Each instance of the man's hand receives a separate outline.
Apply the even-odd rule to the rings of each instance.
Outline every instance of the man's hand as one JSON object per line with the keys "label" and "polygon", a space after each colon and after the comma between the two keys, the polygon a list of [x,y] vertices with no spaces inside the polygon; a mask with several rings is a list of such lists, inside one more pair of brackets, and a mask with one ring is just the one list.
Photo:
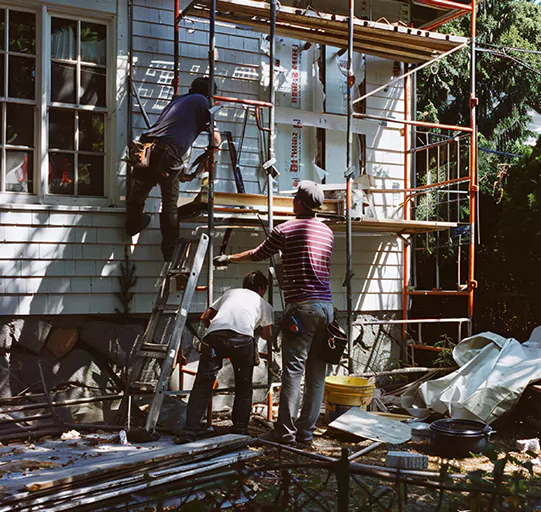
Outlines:
{"label": "man's hand", "polygon": [[226,268],[230,262],[230,255],[222,254],[224,255],[220,255],[213,258],[213,263],[216,268]]}

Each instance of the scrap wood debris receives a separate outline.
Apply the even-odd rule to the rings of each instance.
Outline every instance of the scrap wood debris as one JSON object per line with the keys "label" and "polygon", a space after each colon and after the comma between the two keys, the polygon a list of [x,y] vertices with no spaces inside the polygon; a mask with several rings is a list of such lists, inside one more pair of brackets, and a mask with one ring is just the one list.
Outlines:
{"label": "scrap wood debris", "polygon": [[32,456],[37,460],[29,461],[27,451],[8,447],[0,448],[0,462],[5,458],[12,460],[11,469],[0,478],[0,512],[16,511],[25,512],[43,510],[52,511],[69,510],[84,506],[92,506],[94,510],[119,501],[133,502],[135,496],[148,496],[172,484],[177,488],[187,487],[186,493],[193,492],[194,482],[190,479],[196,476],[200,479],[212,473],[214,483],[225,473],[229,474],[236,462],[249,460],[259,456],[261,452],[246,449],[246,445],[253,440],[250,436],[227,434],[178,446],[171,443],[170,439],[163,439],[150,446],[118,445],[118,435],[109,435],[112,443],[95,445],[93,441],[94,436],[81,436],[78,442],[66,444],[66,441],[48,441],[36,446]]}

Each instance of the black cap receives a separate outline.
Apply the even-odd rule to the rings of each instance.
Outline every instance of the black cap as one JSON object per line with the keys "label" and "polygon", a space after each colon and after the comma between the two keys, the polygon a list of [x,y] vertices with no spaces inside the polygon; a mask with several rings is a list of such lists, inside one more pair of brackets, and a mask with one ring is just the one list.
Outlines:
{"label": "black cap", "polygon": [[[199,77],[194,79],[191,85],[189,92],[191,94],[201,94],[207,97],[209,96],[209,77]],[[214,83],[214,95],[217,91],[216,83]]]}
{"label": "black cap", "polygon": [[324,200],[324,193],[321,186],[314,182],[307,180],[303,180],[299,182],[297,191],[296,198],[300,200],[302,204],[311,210],[317,209],[323,204]]}

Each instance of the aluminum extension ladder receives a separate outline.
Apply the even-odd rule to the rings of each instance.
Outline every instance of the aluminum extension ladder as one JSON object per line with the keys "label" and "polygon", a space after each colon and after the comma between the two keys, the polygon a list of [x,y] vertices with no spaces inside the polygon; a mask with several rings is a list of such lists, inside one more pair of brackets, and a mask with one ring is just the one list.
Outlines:
{"label": "aluminum extension ladder", "polygon": [[[129,428],[128,437],[134,441],[143,441],[158,438],[155,430],[162,405],[181,345],[181,339],[189,310],[209,245],[209,236],[203,233],[199,238],[181,238],[176,247],[171,262],[165,264],[158,282],[159,288],[151,316],[144,332],[132,349],[129,360],[131,368],[128,380],[128,388],[120,407],[121,413],[125,416],[130,414],[131,403],[130,396],[133,391],[150,391],[154,394],[148,413],[144,430],[140,428]],[[169,302],[171,283],[173,279],[183,287],[180,304]]]}

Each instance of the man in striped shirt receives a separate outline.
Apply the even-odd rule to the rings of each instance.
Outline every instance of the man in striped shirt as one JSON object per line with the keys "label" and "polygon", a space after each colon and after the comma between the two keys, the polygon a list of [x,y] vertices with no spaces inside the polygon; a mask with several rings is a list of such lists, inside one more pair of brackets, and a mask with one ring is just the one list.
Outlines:
{"label": "man in striped shirt", "polygon": [[[282,328],[282,384],[278,420],[268,439],[282,443],[311,443],[315,426],[320,413],[324,390],[326,371],[326,363],[319,359],[318,354],[328,324],[334,321],[330,283],[330,262],[335,238],[330,228],[315,218],[315,210],[323,204],[324,196],[321,186],[309,181],[300,181],[294,201],[294,211],[296,218],[275,227],[269,237],[255,249],[232,255],[223,255],[215,257],[215,265],[221,266],[236,262],[265,260],[280,251],[283,265],[283,284],[286,306],[284,314],[288,318],[290,313],[294,320],[287,323],[294,329]],[[300,414],[299,409],[301,402],[301,382],[305,374],[304,394]]]}

